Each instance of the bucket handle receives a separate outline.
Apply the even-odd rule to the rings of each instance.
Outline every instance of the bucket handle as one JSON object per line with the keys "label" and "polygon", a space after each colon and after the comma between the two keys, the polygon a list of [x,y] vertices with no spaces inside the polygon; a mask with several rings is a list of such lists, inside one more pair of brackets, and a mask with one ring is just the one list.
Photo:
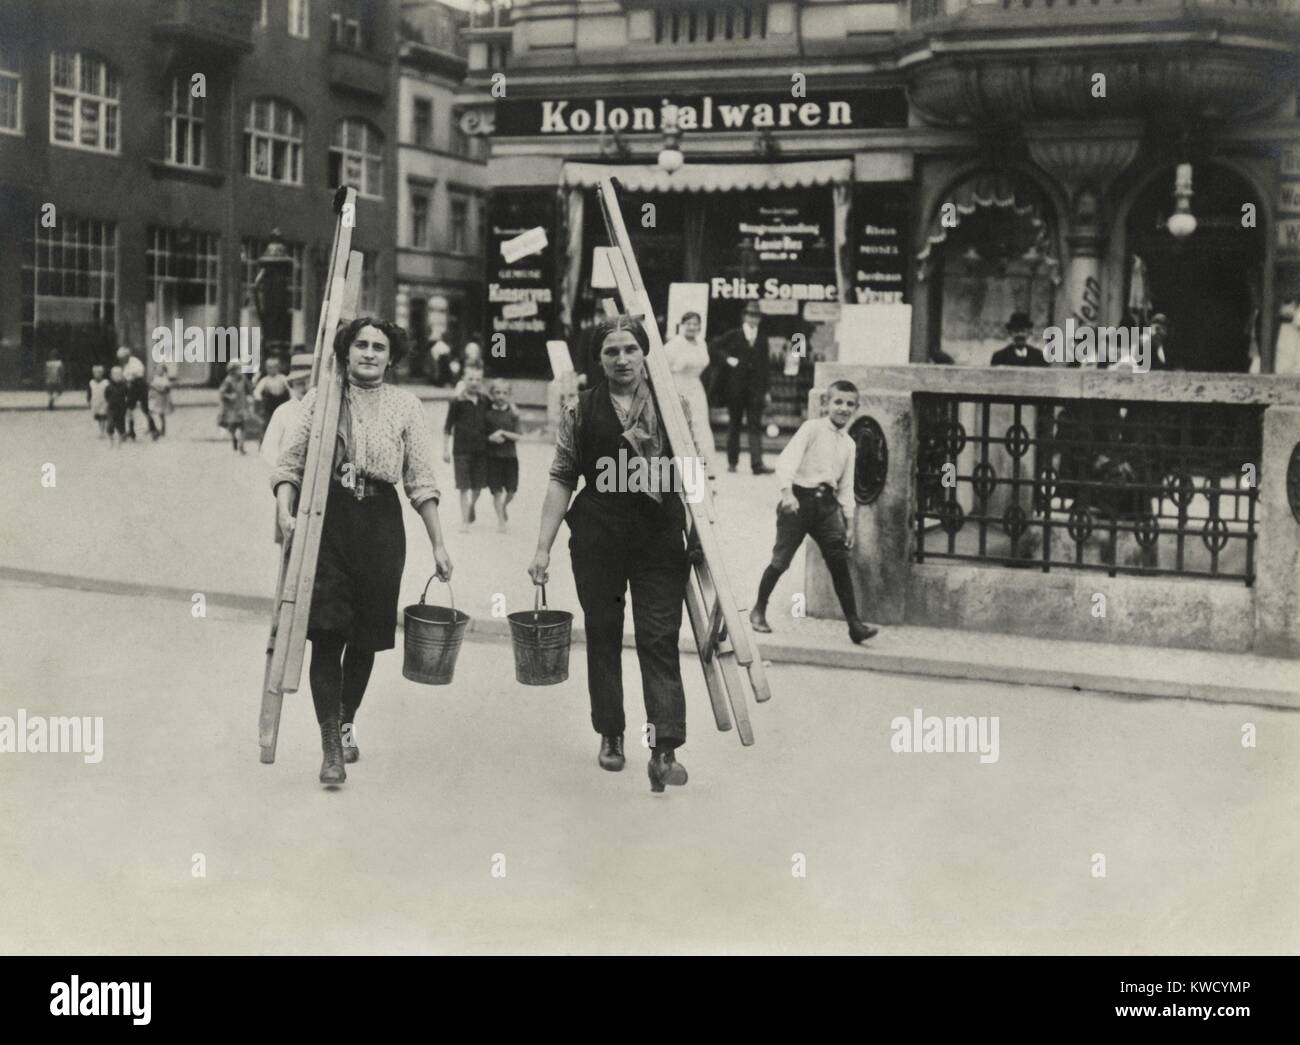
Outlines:
{"label": "bucket handle", "polygon": [[[428,589],[433,580],[438,576],[435,572],[429,579],[426,584],[419,601],[419,605],[424,605],[426,601],[426,597]],[[454,593],[449,580],[443,582],[448,587],[451,604],[451,609],[455,612]]]}
{"label": "bucket handle", "polygon": [[535,585],[534,615],[541,610],[547,609],[547,603],[545,591],[545,585]]}

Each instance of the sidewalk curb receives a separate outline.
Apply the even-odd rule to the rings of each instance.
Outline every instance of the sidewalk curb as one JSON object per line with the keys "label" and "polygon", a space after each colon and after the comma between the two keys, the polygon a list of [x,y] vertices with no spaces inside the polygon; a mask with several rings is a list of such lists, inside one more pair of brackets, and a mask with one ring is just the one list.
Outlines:
{"label": "sidewalk curb", "polygon": [[[1248,705],[1300,711],[1300,691],[1145,677],[1129,674],[1040,668],[1021,664],[958,661],[907,653],[892,653],[851,645],[843,634],[837,642],[763,640],[759,645],[764,662],[1042,687],[1130,697],[1176,699]],[[0,583],[5,581],[114,595],[191,600],[194,589],[38,571],[0,565]],[[255,615],[268,622],[273,604],[270,597],[221,592],[203,592],[207,605]],[[472,619],[466,634],[485,641],[510,642],[510,628],[507,619]],[[696,653],[694,642],[687,630],[678,646],[684,654]],[[583,628],[575,622],[572,635],[574,644],[586,644]],[[626,634],[624,648],[634,648],[634,636]]]}

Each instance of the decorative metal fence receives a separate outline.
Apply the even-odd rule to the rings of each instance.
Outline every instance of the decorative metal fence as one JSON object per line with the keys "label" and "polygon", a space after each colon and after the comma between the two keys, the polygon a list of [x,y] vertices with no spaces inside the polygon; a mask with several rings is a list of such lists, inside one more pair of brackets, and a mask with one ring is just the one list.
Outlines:
{"label": "decorative metal fence", "polygon": [[1254,583],[1263,408],[1259,406],[918,393],[915,398],[918,435],[915,561],[950,560],[1050,570],[1065,568],[1132,574],[1192,576]]}

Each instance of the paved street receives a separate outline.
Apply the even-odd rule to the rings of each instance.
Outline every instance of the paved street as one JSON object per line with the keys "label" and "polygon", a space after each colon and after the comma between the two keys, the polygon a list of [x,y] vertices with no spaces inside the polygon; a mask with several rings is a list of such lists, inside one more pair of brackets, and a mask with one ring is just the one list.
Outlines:
{"label": "paved street", "polygon": [[[78,754],[0,753],[0,949],[8,953],[500,951],[1293,952],[1300,938],[1300,888],[1296,884],[1300,717],[1285,711],[1188,701],[1123,699],[1063,690],[773,665],[774,700],[755,710],[756,747],[714,730],[694,658],[683,660],[690,709],[689,785],[651,796],[635,738],[624,774],[599,771],[586,708],[583,650],[575,647],[568,684],[539,690],[516,685],[506,643],[467,642],[452,687],[425,688],[400,678],[401,651],[380,656],[357,730],[363,755],[338,793],[318,786],[319,742],[307,692],[287,698],[278,763],[257,763],[256,724],[266,623],[260,615],[217,607],[195,620],[188,600],[75,592],[0,581],[2,714],[103,716],[103,761],[87,765]],[[2,414],[6,523],[2,565],[213,591],[268,595],[272,578],[271,500],[260,461],[232,454],[203,410],[179,411],[167,441],[110,451],[84,414]],[[460,534],[446,509],[460,605],[486,616],[493,591],[521,600],[548,449],[528,444],[512,534],[496,535],[486,501],[475,533]],[[767,552],[773,482],[722,475],[729,567],[743,592],[755,583]],[[999,757],[891,751],[892,720],[920,709],[928,715],[997,716]],[[408,511],[411,545],[403,594],[415,598],[431,557]],[[563,538],[554,556],[552,604],[575,605]],[[640,724],[640,694],[630,652],[626,687],[630,732]],[[788,573],[774,603],[787,606],[802,571]],[[54,488],[39,484],[44,462],[57,466]],[[1258,746],[1242,747],[1244,724],[1253,724]]]}
{"label": "paved street", "polygon": [[[217,412],[192,407],[171,415],[168,435],[156,444],[144,439],[115,450],[99,439],[88,411],[0,413],[6,448],[0,463],[0,479],[22,524],[6,528],[0,564],[74,575],[268,597],[273,593],[277,559],[272,539],[274,511],[268,472],[252,444],[246,457],[236,454],[215,421]],[[479,500],[477,523],[462,534],[450,464],[440,467],[444,498],[440,514],[455,568],[453,587],[458,604],[474,617],[489,617],[495,593],[504,594],[507,612],[532,606],[533,591],[526,570],[536,544],[538,519],[551,457],[550,444],[520,443],[520,493],[511,506],[510,533],[500,535],[487,491]],[[777,493],[775,478],[728,473],[722,460],[718,491],[728,572],[744,605],[752,598],[771,551]],[[404,511],[408,548],[402,601],[415,602],[432,571],[432,556],[422,523],[410,509]],[[548,601],[558,607],[577,608],[564,528],[553,549]],[[798,554],[771,603],[789,614],[791,595],[803,585],[803,553]],[[425,403],[440,451],[444,403]],[[56,465],[54,488],[41,486],[44,464]]]}
{"label": "paved street", "polygon": [[[277,764],[258,764],[255,730],[261,620],[221,611],[195,621],[183,603],[0,585],[6,713],[103,715],[104,760],[91,766],[76,754],[0,754],[6,828],[0,839],[0,946],[5,952],[618,951],[799,951],[1178,952],[1293,951],[1300,932],[1295,870],[1300,723],[1292,713],[1194,703],[1124,700],[1044,690],[774,666],[775,699],[755,713],[760,742],[750,750],[712,728],[698,671],[686,666],[692,737],[681,753],[692,779],[685,788],[651,796],[638,747],[621,775],[596,768],[579,656],[567,686],[533,690],[516,685],[505,644],[466,644],[451,688],[423,688],[400,678],[400,653],[382,655],[357,727],[363,755],[338,793],[318,786],[319,744],[307,694],[288,697]],[[889,722],[917,706],[928,714],[999,715],[999,762],[982,766],[975,755],[892,753]],[[1259,747],[1243,750],[1238,737],[1244,721],[1257,727]],[[1093,853],[1105,854],[1106,878],[1092,877]],[[196,853],[204,854],[206,878],[191,874]],[[806,878],[792,875],[796,853],[806,858]],[[492,876],[495,854],[503,854],[505,877]],[[629,683],[629,713],[641,698]]]}

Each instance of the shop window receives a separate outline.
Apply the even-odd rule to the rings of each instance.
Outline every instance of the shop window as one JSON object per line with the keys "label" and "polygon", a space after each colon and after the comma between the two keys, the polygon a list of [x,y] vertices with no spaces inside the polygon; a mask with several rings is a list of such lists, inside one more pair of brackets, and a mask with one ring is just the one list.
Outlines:
{"label": "shop window", "polygon": [[[54,228],[43,227],[39,215],[34,220],[34,232],[27,242],[28,250],[24,259],[25,289],[29,286],[36,305],[36,318],[40,318],[42,301],[61,319],[84,322],[111,320],[116,303],[117,247],[116,226],[112,223],[78,219],[69,215],[60,215],[60,220]],[[60,299],[56,305],[46,299]]]}
{"label": "shop window", "polygon": [[654,43],[672,45],[721,43],[726,41],[765,39],[767,27],[767,3],[696,3],[656,10],[654,14],[655,24]]}
{"label": "shop window", "polygon": [[220,262],[219,237],[215,234],[184,229],[150,227],[147,252],[146,299],[152,302],[174,301],[178,306],[202,305],[215,306],[218,302],[220,282]]}
{"label": "shop window", "polygon": [[244,138],[245,154],[244,171],[251,177],[261,180],[297,185],[302,185],[303,121],[300,112],[286,102],[271,98],[258,98],[251,103],[247,115]]}
{"label": "shop window", "polygon": [[336,124],[329,155],[329,176],[331,186],[350,185],[356,187],[360,195],[372,198],[381,198],[383,194],[383,137],[376,127],[360,119],[343,119]]}
{"label": "shop window", "polygon": [[166,138],[165,145],[167,162],[178,166],[201,168],[205,166],[205,111],[206,99],[192,96],[189,79],[183,77],[177,77],[172,80],[168,106],[164,116]]}
{"label": "shop window", "polygon": [[75,52],[53,52],[51,56],[51,103],[50,142],[77,148],[108,153],[120,153],[119,134],[119,109],[120,83],[116,70],[103,60]]}

